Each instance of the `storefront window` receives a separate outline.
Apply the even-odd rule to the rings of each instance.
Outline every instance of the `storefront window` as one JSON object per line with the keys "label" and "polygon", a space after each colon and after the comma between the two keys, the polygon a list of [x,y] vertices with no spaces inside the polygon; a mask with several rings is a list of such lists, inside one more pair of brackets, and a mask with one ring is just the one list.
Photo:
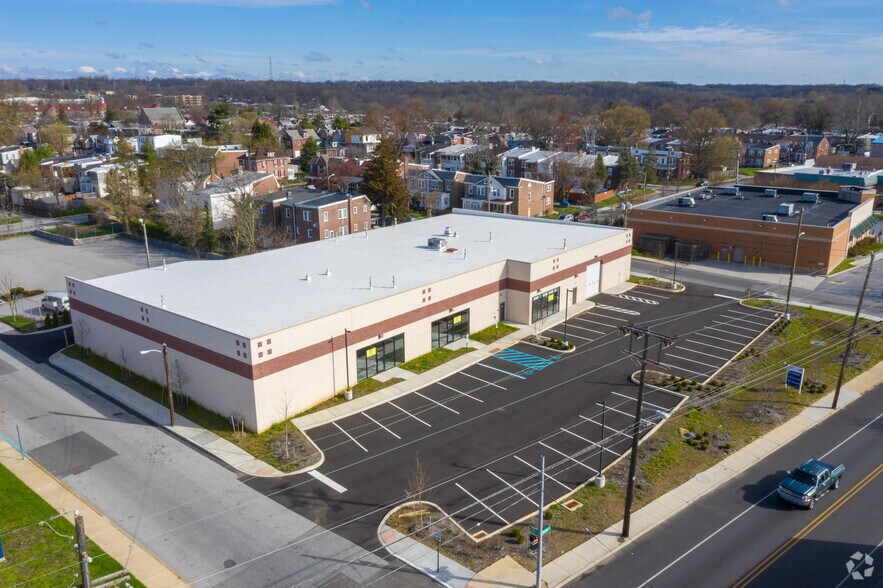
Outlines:
{"label": "storefront window", "polygon": [[560,304],[560,287],[537,295],[532,298],[532,322],[536,322],[558,312]]}
{"label": "storefront window", "polygon": [[357,350],[356,354],[357,374],[357,381],[360,381],[392,368],[404,362],[404,335],[402,334],[379,342],[373,345]]}
{"label": "storefront window", "polygon": [[469,331],[469,311],[465,310],[432,322],[432,349],[442,347],[467,336]]}

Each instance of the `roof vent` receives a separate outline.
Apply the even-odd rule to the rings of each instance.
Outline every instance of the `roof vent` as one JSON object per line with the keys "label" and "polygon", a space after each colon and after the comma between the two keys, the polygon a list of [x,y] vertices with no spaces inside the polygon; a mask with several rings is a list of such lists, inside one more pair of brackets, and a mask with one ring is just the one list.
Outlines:
{"label": "roof vent", "polygon": [[427,244],[428,248],[439,251],[443,250],[447,248],[447,240],[439,237],[429,237]]}
{"label": "roof vent", "polygon": [[444,230],[444,235],[447,237],[451,237],[455,236],[455,233],[451,226],[446,226]]}

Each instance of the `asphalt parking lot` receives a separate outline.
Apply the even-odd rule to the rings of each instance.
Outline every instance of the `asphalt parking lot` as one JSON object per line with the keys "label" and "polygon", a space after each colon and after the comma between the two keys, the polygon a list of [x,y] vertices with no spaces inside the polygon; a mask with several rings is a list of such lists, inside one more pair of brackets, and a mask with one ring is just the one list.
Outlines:
{"label": "asphalt parking lot", "polygon": [[[478,539],[496,532],[537,510],[536,489],[540,455],[545,456],[547,476],[547,503],[564,497],[628,449],[638,387],[627,379],[639,366],[627,353],[629,341],[618,328],[632,322],[678,338],[661,358],[671,373],[702,380],[716,371],[775,319],[771,312],[739,306],[737,298],[697,286],[682,294],[638,287],[623,295],[597,295],[594,309],[567,319],[567,335],[578,347],[570,354],[521,343],[507,349],[495,349],[490,357],[418,391],[307,431],[326,456],[314,479],[299,480],[275,497],[285,505],[309,513],[315,521],[364,545],[373,542],[379,520],[393,506],[406,499],[411,471],[418,458],[431,479],[431,488],[421,497],[442,507],[463,530]],[[681,396],[671,391],[647,390],[641,431],[650,429],[680,402]],[[250,481],[261,490],[272,492],[282,490],[281,481]],[[563,338],[563,323],[546,330],[548,335]],[[606,404],[602,433],[602,401]]]}

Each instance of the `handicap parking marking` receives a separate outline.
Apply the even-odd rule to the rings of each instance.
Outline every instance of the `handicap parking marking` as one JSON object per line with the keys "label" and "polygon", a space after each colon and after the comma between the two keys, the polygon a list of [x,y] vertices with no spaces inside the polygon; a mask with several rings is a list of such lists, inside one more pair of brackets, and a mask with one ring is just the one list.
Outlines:
{"label": "handicap parking marking", "polygon": [[492,356],[508,362],[528,368],[535,371],[543,370],[553,364],[554,360],[527,353],[511,348],[496,353]]}
{"label": "handicap parking marking", "polygon": [[660,303],[657,301],[645,298],[633,296],[626,294],[620,294],[617,298],[638,302],[650,305],[657,305]]}
{"label": "handicap parking marking", "polygon": [[333,420],[331,424],[338,428],[345,435],[364,451],[368,453],[368,449],[366,448],[358,441],[339,425],[335,422]]}
{"label": "handicap parking marking", "polygon": [[[600,304],[596,304],[596,308],[624,314],[636,316],[641,314],[639,311],[632,310],[598,303]],[[618,320],[623,320],[622,318]]]}

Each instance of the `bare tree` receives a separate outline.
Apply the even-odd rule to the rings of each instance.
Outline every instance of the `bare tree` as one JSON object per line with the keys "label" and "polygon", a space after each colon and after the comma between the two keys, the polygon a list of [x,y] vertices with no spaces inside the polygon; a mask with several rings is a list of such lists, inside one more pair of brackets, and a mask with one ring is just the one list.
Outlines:
{"label": "bare tree", "polygon": [[128,366],[129,359],[124,346],[120,345],[118,353],[118,357],[122,374],[123,380],[128,381],[131,377],[131,372]]}
{"label": "bare tree", "polygon": [[10,310],[14,320],[17,316],[17,301],[14,293],[18,287],[18,279],[10,272],[5,272],[0,277],[0,289],[10,306]]}
{"label": "bare tree", "polygon": [[173,392],[179,396],[181,401],[181,405],[184,409],[189,406],[189,396],[185,393],[185,389],[191,380],[190,376],[187,372],[182,363],[176,358],[173,362],[170,370],[171,374],[171,383],[173,388]]}
{"label": "bare tree", "polygon": [[80,346],[81,354],[82,355],[89,351],[88,344],[88,339],[91,329],[87,322],[82,318],[78,318],[75,324],[74,323],[75,338],[76,343]]}
{"label": "bare tree", "polygon": [[238,183],[234,180],[241,176],[232,176],[235,186],[232,194],[227,197],[232,214],[226,229],[234,248],[238,252],[248,254],[256,252],[260,246],[268,229],[259,226],[260,214],[260,205],[253,193],[252,187],[244,182]]}
{"label": "bare tree", "polygon": [[285,460],[291,460],[290,448],[291,442],[291,435],[293,427],[291,421],[293,409],[293,400],[288,390],[283,392],[283,396],[280,400],[280,413],[283,419],[284,451]]}
{"label": "bare tree", "polygon": [[[406,493],[409,500],[418,503],[423,503],[429,499],[430,479],[428,471],[420,458],[419,453],[415,455],[414,463],[410,469],[407,484]],[[423,516],[421,507],[420,512],[420,527],[423,527]]]}

